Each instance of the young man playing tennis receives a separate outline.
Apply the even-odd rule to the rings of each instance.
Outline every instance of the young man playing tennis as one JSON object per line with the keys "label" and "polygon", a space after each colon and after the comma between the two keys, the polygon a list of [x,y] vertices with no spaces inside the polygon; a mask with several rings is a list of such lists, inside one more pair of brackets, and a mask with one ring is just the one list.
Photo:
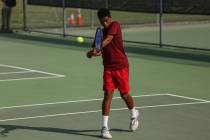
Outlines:
{"label": "young man playing tennis", "polygon": [[121,28],[119,23],[117,21],[113,21],[109,10],[107,9],[99,9],[98,12],[98,17],[102,26],[104,27],[103,31],[103,35],[102,50],[99,52],[94,49],[94,48],[87,52],[87,57],[90,58],[94,56],[98,56],[102,55],[104,68],[103,79],[104,84],[103,87],[104,93],[104,97],[102,105],[102,113],[103,117],[102,120],[102,124],[101,137],[106,138],[112,138],[111,134],[109,130],[108,123],[110,108],[111,103],[114,91],[117,88],[119,91],[122,98],[125,102],[127,106],[131,113],[130,131],[135,131],[138,127],[138,118],[139,114],[138,110],[135,109],[133,99],[129,93],[130,89],[129,82],[129,67],[128,60],[123,47],[122,36]]}

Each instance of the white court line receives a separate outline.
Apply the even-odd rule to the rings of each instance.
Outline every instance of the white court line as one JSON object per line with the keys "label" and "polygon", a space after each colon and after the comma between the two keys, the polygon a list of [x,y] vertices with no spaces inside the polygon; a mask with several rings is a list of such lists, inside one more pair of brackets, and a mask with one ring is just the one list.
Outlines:
{"label": "white court line", "polygon": [[35,72],[49,75],[52,75],[50,76],[34,77],[26,78],[18,78],[6,79],[0,80],[0,82],[5,81],[13,81],[22,80],[26,80],[41,79],[56,78],[61,78],[66,76],[64,75],[63,75],[52,73],[41,71],[29,69],[21,67],[14,66],[8,65],[0,64],[0,66],[13,68],[23,70],[25,71],[15,72],[0,73],[1,74],[6,74],[21,73],[30,73]]}
{"label": "white court line", "polygon": [[[61,116],[74,115],[83,114],[94,113],[101,112],[101,110],[92,110],[92,111],[76,112],[65,113],[59,114],[46,115],[38,116],[25,117],[19,118],[15,118],[0,120],[0,122],[14,121],[21,120],[35,119],[40,118],[56,117]],[[210,101],[206,102],[197,102],[187,103],[173,104],[159,105],[149,106],[135,107],[141,109],[153,108],[164,107],[177,106],[190,105],[203,104],[210,103]],[[116,111],[127,110],[127,108],[121,108],[117,109],[111,109],[111,111]]]}
{"label": "white court line", "polygon": [[[96,99],[79,100],[69,101],[53,102],[44,103],[36,104],[24,105],[14,106],[0,107],[0,110],[5,109],[11,109],[18,108],[29,107],[42,106],[51,105],[62,104],[73,103],[80,102],[84,102],[99,101],[104,99],[102,98],[98,98]],[[159,96],[171,96],[167,94],[151,94],[149,95],[143,95],[131,96],[134,98],[144,97]],[[122,97],[113,97],[113,99],[119,99]]]}
{"label": "white court line", "polygon": [[18,73],[30,73],[34,71],[17,71],[15,72],[8,72],[0,73],[0,75],[15,74]]}
{"label": "white court line", "polygon": [[197,101],[208,102],[210,101],[206,100],[195,98],[183,96],[179,95],[171,94],[167,94],[167,95],[176,97],[186,99],[194,100]]}
{"label": "white court line", "polygon": [[65,77],[65,75],[58,74],[46,72],[37,70],[30,69],[21,67],[14,66],[8,65],[0,64],[0,66],[13,68],[25,70],[30,71],[42,73],[50,75],[52,75],[60,77]]}
{"label": "white court line", "polygon": [[0,80],[0,82],[3,81],[14,81],[23,80],[27,80],[40,79],[44,79],[55,78],[59,78],[59,76],[43,76],[45,77],[40,77],[28,78],[24,78],[14,79],[10,79]]}

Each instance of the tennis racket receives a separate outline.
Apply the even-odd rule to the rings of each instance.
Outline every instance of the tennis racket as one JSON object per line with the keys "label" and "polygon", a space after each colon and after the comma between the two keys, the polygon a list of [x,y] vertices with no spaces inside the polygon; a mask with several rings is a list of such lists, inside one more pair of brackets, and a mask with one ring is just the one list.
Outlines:
{"label": "tennis racket", "polygon": [[103,37],[103,32],[102,28],[98,27],[96,30],[95,37],[94,47],[97,51],[101,51],[102,47]]}

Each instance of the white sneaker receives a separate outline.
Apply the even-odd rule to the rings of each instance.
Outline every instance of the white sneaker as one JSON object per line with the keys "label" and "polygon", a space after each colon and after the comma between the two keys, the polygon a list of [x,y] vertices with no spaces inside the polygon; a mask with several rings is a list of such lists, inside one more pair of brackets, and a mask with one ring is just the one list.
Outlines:
{"label": "white sneaker", "polygon": [[102,127],[101,132],[101,136],[102,138],[111,139],[112,137],[110,133],[108,128],[106,127]]}
{"label": "white sneaker", "polygon": [[130,130],[133,131],[134,131],[138,128],[139,124],[138,118],[139,116],[139,112],[140,111],[136,110],[136,117],[135,118],[131,118],[130,126]]}

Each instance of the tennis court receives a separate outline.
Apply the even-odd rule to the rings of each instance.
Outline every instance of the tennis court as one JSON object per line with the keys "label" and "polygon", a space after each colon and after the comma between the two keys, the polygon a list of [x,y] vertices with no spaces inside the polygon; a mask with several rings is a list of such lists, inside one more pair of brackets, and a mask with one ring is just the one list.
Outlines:
{"label": "tennis court", "polygon": [[[84,44],[75,43],[74,39],[31,33],[16,33],[14,34],[0,35],[0,105],[0,139],[5,140],[28,139],[32,140],[43,139],[58,139],[62,140],[71,139],[100,139],[101,103],[101,99],[103,95],[102,88],[102,77],[103,67],[101,63],[101,58],[87,59],[86,53],[90,44],[87,40]],[[130,71],[131,93],[135,100],[136,105],[140,111],[141,126],[136,132],[129,132],[129,113],[116,90],[112,106],[110,121],[110,125],[113,139],[123,139],[162,140],[175,139],[173,140],[188,139],[195,140],[200,139],[205,140],[210,138],[209,129],[210,131],[210,89],[209,85],[210,81],[210,61],[208,52],[203,53],[179,49],[159,48],[149,47],[138,45],[125,45],[130,64]]]}

